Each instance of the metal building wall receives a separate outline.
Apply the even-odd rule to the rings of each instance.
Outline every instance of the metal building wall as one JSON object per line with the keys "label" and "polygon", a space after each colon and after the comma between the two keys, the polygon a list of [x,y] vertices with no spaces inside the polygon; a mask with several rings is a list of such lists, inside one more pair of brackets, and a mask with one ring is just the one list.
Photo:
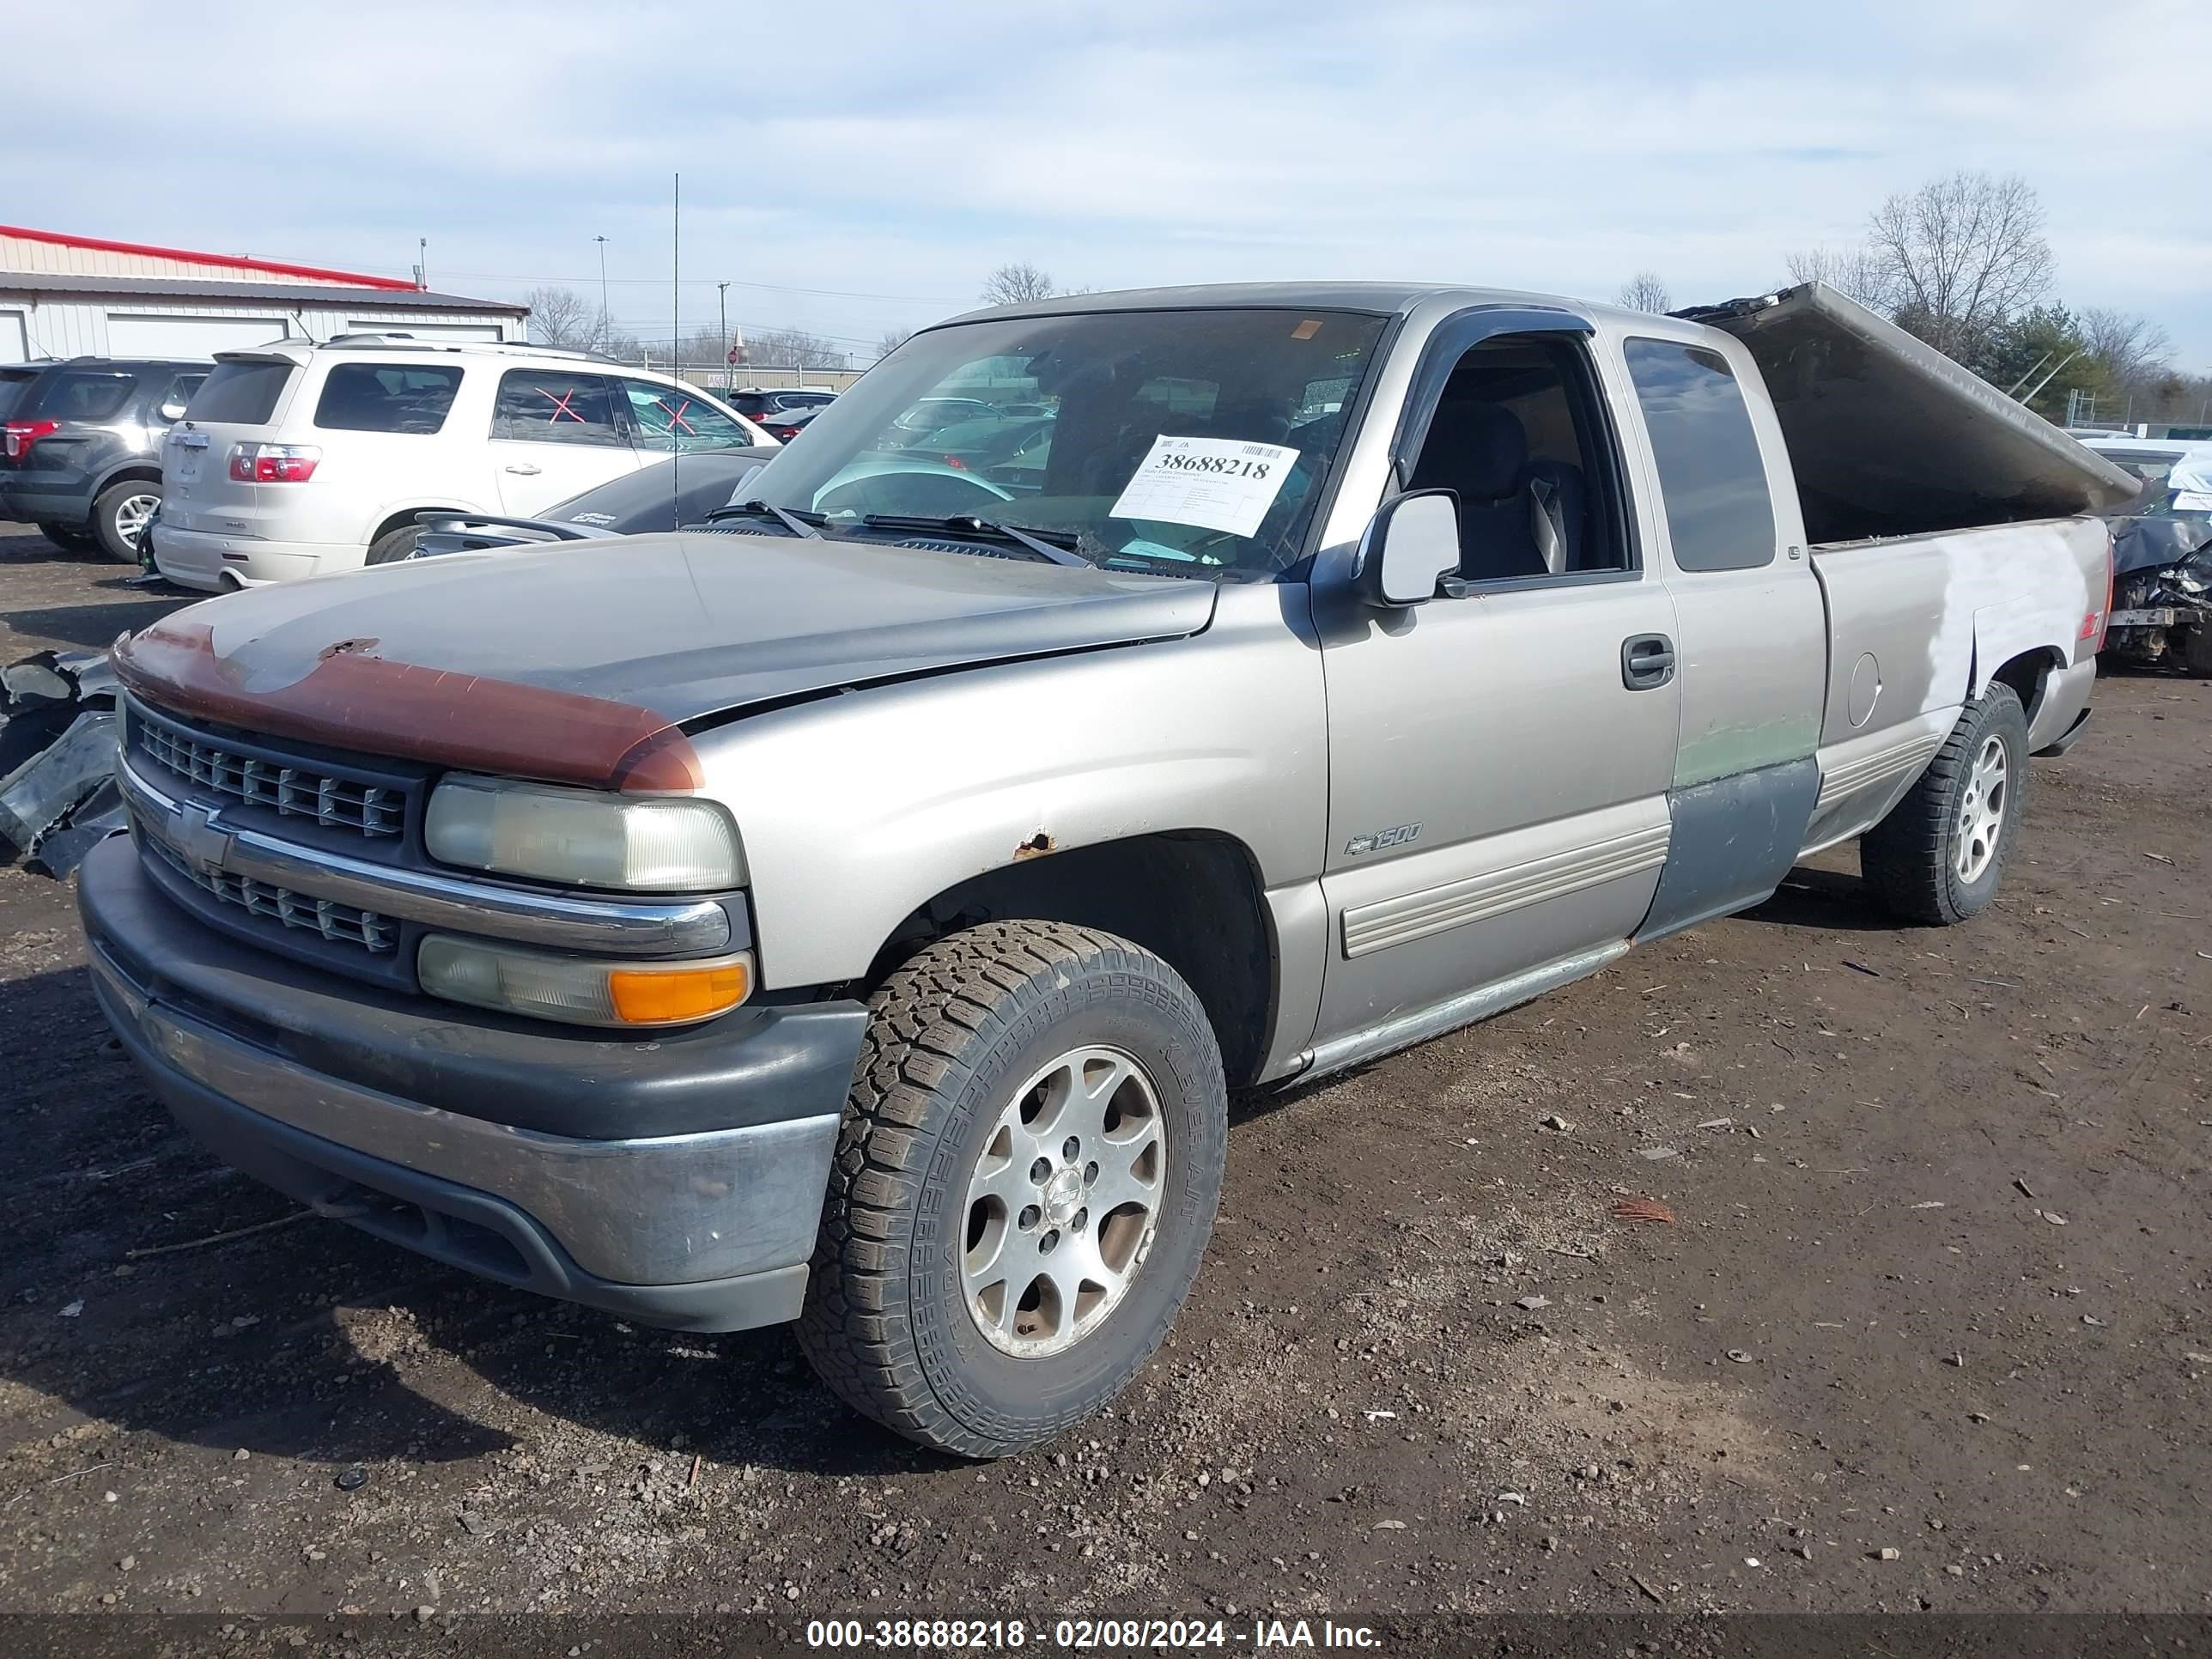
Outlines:
{"label": "metal building wall", "polygon": [[[377,307],[373,292],[363,305],[342,310],[314,309],[287,315],[281,307],[258,301],[198,306],[166,300],[140,302],[103,299],[50,301],[34,306],[18,301],[0,301],[0,356],[10,352],[16,335],[9,313],[20,315],[28,356],[112,356],[109,324],[110,315],[267,321],[270,326],[260,340],[306,335],[319,341],[343,332],[375,329],[418,332],[428,337],[468,337],[459,331],[486,330],[482,337],[522,339],[524,319],[495,313]],[[206,350],[181,346],[170,349],[182,356],[205,356]],[[230,337],[216,349],[234,349],[248,342]],[[123,349],[132,351],[144,349],[134,341]]]}

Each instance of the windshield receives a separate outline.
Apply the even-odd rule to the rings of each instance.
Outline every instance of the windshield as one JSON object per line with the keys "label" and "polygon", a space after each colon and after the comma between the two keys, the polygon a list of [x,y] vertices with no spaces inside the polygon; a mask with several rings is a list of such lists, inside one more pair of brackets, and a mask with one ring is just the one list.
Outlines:
{"label": "windshield", "polygon": [[[1386,319],[1376,316],[1325,311],[1221,309],[1179,312],[1116,312],[979,322],[925,332],[907,342],[827,407],[747,485],[750,495],[787,511],[824,514],[829,534],[913,536],[913,520],[976,520],[1053,535],[1091,563],[1210,577],[1260,579],[1292,563]],[[901,526],[871,525],[875,516],[909,521]]]}

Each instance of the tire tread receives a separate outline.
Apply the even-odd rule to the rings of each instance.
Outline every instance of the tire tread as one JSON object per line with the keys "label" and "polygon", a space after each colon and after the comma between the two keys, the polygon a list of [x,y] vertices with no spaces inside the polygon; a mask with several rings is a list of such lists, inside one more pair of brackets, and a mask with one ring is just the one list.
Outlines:
{"label": "tire tread", "polygon": [[2009,720],[2020,736],[2013,749],[2005,824],[1993,869],[1999,880],[2017,835],[2027,793],[2027,725],[2017,696],[2010,687],[1999,681],[1966,709],[1922,775],[1885,817],[1861,838],[1861,877],[1886,907],[1909,920],[1932,925],[1953,925],[1965,921],[1982,907],[1961,908],[1949,860],[1957,797],[1976,753],[1994,725]]}
{"label": "tire tread", "polygon": [[[1103,932],[1061,922],[990,921],[937,940],[891,975],[875,994],[835,1153],[798,1340],[822,1380],[854,1410],[927,1445],[973,1457],[994,1457],[1014,1448],[1014,1425],[995,1435],[953,1413],[929,1384],[910,1322],[897,1313],[896,1278],[910,1270],[902,1219],[927,1200],[927,1165],[939,1142],[933,1121],[965,1086],[992,1046],[977,1039],[1040,994],[1085,973],[1099,971],[1167,983],[1197,1004],[1172,969],[1148,951]],[[1073,1406],[1047,1432],[1055,1434],[1088,1414],[1090,1407]],[[1135,1359],[1140,1366],[1166,1334],[1164,1324]],[[1218,1078],[1218,1051],[1200,1018]],[[1020,1432],[1021,1443],[1039,1438],[1032,1428]]]}

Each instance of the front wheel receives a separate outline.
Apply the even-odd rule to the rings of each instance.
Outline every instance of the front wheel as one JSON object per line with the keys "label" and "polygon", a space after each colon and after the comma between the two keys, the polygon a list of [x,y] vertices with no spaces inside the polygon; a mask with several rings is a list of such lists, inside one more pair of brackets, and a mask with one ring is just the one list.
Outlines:
{"label": "front wheel", "polygon": [[2212,678],[2212,617],[2192,622],[2180,642],[2180,656],[2187,672],[2197,677]]}
{"label": "front wheel", "polygon": [[411,521],[389,532],[372,544],[367,552],[364,562],[366,565],[375,566],[405,561],[412,556],[423,529],[419,524]]}
{"label": "front wheel", "polygon": [[1862,874],[1885,905],[1908,919],[1942,925],[1962,922],[1992,903],[2018,836],[2027,786],[2028,726],[2018,697],[2008,686],[1995,682],[1980,698],[1968,705],[1927,769],[1887,816],[1862,839]]}
{"label": "front wheel", "polygon": [[876,995],[838,1144],[799,1340],[823,1381],[862,1413],[920,1443],[969,1457],[999,1457],[1053,1437],[1106,1405],[1134,1377],[1170,1329],[1195,1274],[1212,1222],[1225,1157],[1226,1091],[1218,1042],[1194,993],[1164,961],[1115,936],[1060,923],[990,922],[936,942],[892,975]]}

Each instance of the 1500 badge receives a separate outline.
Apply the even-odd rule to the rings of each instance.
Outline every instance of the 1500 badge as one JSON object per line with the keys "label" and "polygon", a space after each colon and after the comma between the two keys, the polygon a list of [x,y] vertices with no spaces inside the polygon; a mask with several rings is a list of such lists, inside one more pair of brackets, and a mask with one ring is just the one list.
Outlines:
{"label": "1500 badge", "polygon": [[1346,855],[1355,856],[1406,845],[1418,838],[1423,825],[1417,822],[1366,835],[1356,836],[1347,842],[1345,850]]}

